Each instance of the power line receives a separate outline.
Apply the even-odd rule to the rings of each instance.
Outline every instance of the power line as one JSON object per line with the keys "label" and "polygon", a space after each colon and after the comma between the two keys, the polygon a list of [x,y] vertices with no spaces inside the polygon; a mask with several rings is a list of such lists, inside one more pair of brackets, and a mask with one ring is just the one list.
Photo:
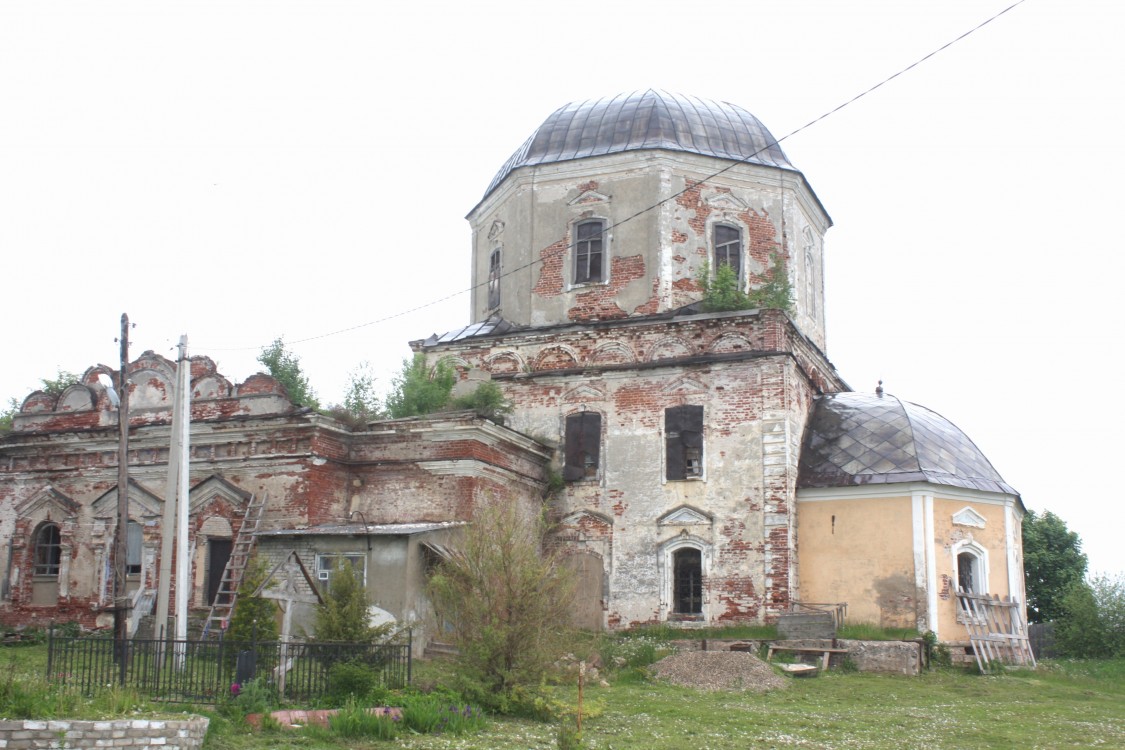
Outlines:
{"label": "power line", "polygon": [[[684,188],[642,209],[623,219],[603,228],[602,235],[644,215],[724,174],[737,166],[747,163],[758,155],[804,131],[853,104],[927,61],[1023,4],[1027,0],[1016,1],[973,27],[896,72],[793,130],[744,157],[701,179],[687,184]],[[487,280],[419,305],[366,322],[288,342],[291,346],[335,336],[386,322],[439,304],[488,285],[491,281]],[[573,242],[500,274],[497,278],[504,278],[534,267],[557,255],[571,251],[575,247]],[[205,347],[209,351],[245,351],[262,348],[258,346],[225,348]],[[562,241],[562,236],[555,243],[551,243],[548,247]]]}

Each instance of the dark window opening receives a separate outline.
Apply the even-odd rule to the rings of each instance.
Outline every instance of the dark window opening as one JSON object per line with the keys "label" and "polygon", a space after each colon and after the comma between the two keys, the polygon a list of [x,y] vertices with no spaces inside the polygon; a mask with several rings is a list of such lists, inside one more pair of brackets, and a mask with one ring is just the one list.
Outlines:
{"label": "dark window opening", "polygon": [[61,559],[61,537],[59,527],[52,523],[42,525],[35,536],[34,557],[34,575],[53,576],[58,576]]}
{"label": "dark window opening", "polygon": [[134,521],[129,521],[127,525],[126,575],[137,575],[141,573],[142,552],[143,542],[143,530],[141,525]]}
{"label": "dark window opening", "polygon": [[570,415],[566,418],[565,439],[565,454],[564,479],[568,481],[596,478],[600,463],[601,414],[596,412],[582,412]]}
{"label": "dark window opening", "polygon": [[575,253],[575,266],[574,283],[603,282],[603,257],[605,225],[602,220],[582,222],[576,226]]}
{"label": "dark window opening", "polygon": [[501,253],[500,249],[494,249],[490,257],[488,280],[488,305],[489,309],[497,309],[500,305],[500,288],[501,266]]}
{"label": "dark window opening", "polygon": [[713,227],[714,264],[716,269],[721,266],[725,265],[730,267],[736,276],[741,277],[741,263],[742,251],[741,232],[737,227],[719,224]]}
{"label": "dark window opening", "polygon": [[691,615],[697,615],[702,613],[702,564],[701,551],[693,548],[684,548],[676,551],[673,555],[673,610],[674,614]]}
{"label": "dark window opening", "polygon": [[970,552],[963,552],[957,555],[958,581],[958,586],[960,590],[970,593],[981,593],[977,587],[979,584],[979,577],[977,571],[978,558]]}
{"label": "dark window opening", "polygon": [[703,407],[697,404],[666,408],[665,413],[666,464],[666,479],[671,480],[679,480],[703,476],[703,446],[702,442],[703,420]]}

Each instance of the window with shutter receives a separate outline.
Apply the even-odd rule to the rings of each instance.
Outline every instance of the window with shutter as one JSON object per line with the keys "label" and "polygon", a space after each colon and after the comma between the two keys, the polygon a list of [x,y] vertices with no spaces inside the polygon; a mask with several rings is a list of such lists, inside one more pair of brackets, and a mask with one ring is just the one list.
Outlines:
{"label": "window with shutter", "polygon": [[567,416],[565,431],[565,464],[563,474],[565,480],[569,481],[596,478],[600,464],[601,418],[601,414],[596,412],[581,412]]}
{"label": "window with shutter", "polygon": [[678,480],[701,477],[703,473],[703,444],[702,440],[703,422],[703,407],[698,405],[684,405],[675,407],[670,407],[665,410],[666,474],[667,480]]}

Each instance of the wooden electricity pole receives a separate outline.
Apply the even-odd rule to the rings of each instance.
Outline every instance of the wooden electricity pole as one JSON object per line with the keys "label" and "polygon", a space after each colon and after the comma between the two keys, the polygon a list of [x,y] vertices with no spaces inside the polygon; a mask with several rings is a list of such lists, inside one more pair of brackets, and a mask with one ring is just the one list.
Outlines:
{"label": "wooden electricity pole", "polygon": [[118,413],[119,427],[117,502],[117,523],[114,548],[113,565],[114,630],[115,650],[121,667],[121,680],[124,684],[127,656],[127,645],[129,608],[129,600],[126,588],[129,474],[128,467],[129,392],[127,383],[128,355],[128,316],[124,312],[121,317],[120,356],[120,367],[117,380],[119,403]]}

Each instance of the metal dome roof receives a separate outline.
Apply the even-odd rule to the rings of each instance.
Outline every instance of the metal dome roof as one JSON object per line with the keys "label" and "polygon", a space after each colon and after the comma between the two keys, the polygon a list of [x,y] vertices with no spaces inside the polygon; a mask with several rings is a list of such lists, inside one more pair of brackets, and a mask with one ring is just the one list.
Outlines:
{"label": "metal dome roof", "polygon": [[486,198],[512,172],[524,166],[546,164],[634,150],[668,149],[788,169],[793,168],[775,139],[760,121],[746,110],[731,104],[650,89],[645,91],[568,104],[555,111],[507,161],[493,179],[485,193]]}
{"label": "metal dome roof", "polygon": [[818,398],[805,437],[800,463],[798,486],[802,488],[831,487],[923,481],[943,485],[1018,495],[1002,478],[975,444],[957,427],[936,412],[889,395],[853,393],[828,394]]}

